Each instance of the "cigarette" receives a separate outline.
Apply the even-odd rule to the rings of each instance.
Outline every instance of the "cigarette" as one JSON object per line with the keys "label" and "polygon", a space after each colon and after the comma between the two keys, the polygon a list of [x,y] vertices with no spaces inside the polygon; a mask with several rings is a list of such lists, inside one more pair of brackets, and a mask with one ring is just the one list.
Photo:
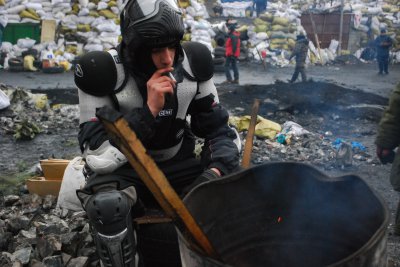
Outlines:
{"label": "cigarette", "polygon": [[172,80],[176,82],[176,80],[172,73],[170,72],[169,71],[168,75]]}

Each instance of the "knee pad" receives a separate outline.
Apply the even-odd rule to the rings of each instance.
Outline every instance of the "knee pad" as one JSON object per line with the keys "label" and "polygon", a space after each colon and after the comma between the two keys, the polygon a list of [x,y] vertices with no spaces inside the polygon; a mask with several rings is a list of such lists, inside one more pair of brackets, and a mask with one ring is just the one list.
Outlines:
{"label": "knee pad", "polygon": [[87,202],[85,208],[92,230],[98,253],[104,265],[108,267],[115,266],[133,267],[138,265],[138,256],[136,252],[136,238],[131,215],[131,202],[127,196],[122,192],[115,190],[99,192],[91,196]]}

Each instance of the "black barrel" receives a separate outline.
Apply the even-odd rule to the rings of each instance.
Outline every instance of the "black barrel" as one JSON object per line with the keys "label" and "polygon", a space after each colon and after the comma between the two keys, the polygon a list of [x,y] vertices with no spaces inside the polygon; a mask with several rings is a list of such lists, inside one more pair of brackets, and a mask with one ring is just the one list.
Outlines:
{"label": "black barrel", "polygon": [[387,263],[386,243],[387,239],[386,231],[389,221],[388,210],[381,198],[357,175],[349,175],[338,177],[329,177],[312,166],[299,163],[286,162],[284,163],[269,163],[250,168],[216,181],[208,182],[197,187],[185,197],[184,202],[187,207],[208,237],[221,259],[210,259],[196,252],[183,237],[185,233],[178,233],[179,237],[182,265],[188,267],[213,266],[258,267],[305,267],[330,266],[385,267]]}

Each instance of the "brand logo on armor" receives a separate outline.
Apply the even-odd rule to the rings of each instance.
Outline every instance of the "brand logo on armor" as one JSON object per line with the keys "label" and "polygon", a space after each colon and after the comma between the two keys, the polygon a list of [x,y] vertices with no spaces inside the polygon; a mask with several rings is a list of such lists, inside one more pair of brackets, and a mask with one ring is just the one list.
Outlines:
{"label": "brand logo on armor", "polygon": [[81,67],[80,64],[77,64],[75,68],[75,75],[79,77],[83,77],[83,72]]}
{"label": "brand logo on armor", "polygon": [[161,110],[158,115],[158,116],[162,117],[171,116],[172,114],[173,109],[172,111],[172,109],[169,109],[165,110]]}
{"label": "brand logo on armor", "polygon": [[114,55],[113,57],[115,62],[118,64],[122,64],[121,63],[120,59],[118,55]]}

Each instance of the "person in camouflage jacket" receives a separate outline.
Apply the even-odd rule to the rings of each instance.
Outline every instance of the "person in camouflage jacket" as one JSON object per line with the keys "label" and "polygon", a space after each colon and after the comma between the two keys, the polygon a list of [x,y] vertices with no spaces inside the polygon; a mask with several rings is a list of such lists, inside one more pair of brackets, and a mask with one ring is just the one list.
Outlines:
{"label": "person in camouflage jacket", "polygon": [[302,81],[306,83],[307,79],[305,71],[305,62],[307,57],[308,47],[308,40],[303,34],[299,34],[298,36],[297,34],[296,44],[294,49],[289,59],[289,61],[294,57],[296,57],[296,62],[295,71],[292,76],[291,80],[288,81],[291,83],[295,82],[300,72],[302,79]]}
{"label": "person in camouflage jacket", "polygon": [[[394,151],[400,144],[400,82],[392,93],[392,94],[389,100],[389,105],[382,117],[379,126],[378,134],[375,142],[377,147],[376,151],[379,159],[384,164],[392,162],[392,165],[390,177],[390,181],[393,187],[396,191],[400,192],[400,150]],[[396,214],[394,230],[395,234],[400,235],[400,202],[399,202]]]}

